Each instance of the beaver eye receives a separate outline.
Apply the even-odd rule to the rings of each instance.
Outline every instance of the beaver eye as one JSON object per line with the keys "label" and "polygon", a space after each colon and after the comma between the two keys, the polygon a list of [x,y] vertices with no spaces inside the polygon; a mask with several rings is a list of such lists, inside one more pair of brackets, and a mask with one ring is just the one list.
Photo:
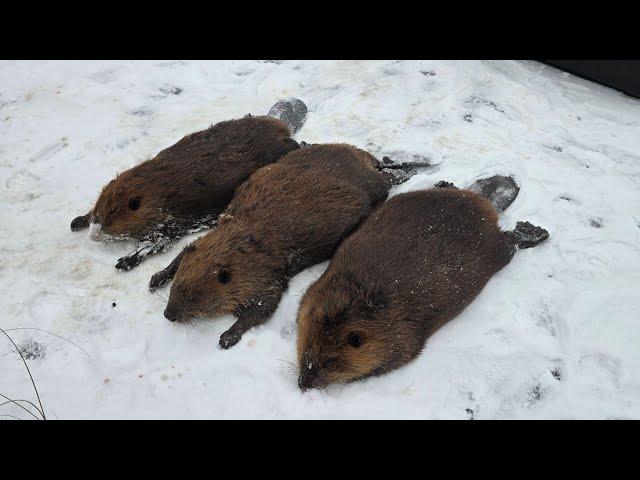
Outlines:
{"label": "beaver eye", "polygon": [[225,284],[229,282],[230,280],[230,273],[228,269],[226,268],[222,268],[218,273],[218,281],[221,283]]}
{"label": "beaver eye", "polygon": [[357,348],[361,346],[363,342],[362,336],[359,334],[355,332],[350,332],[347,338],[347,340],[350,346]]}
{"label": "beaver eye", "polygon": [[130,197],[128,204],[128,208],[135,211],[139,209],[141,201],[141,197],[140,196]]}

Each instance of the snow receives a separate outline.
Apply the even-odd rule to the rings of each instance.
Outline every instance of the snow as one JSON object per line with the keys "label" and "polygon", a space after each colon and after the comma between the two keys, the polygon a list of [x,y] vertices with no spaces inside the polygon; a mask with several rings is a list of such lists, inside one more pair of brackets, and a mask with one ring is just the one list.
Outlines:
{"label": "snow", "polygon": [[[26,356],[49,418],[640,418],[640,102],[535,62],[489,61],[308,61],[262,62],[129,61],[19,62],[0,63],[0,327],[44,329],[73,341],[90,355],[61,339],[36,330],[9,331]],[[150,275],[165,267],[182,247],[203,232],[182,240],[170,252],[151,256],[132,272],[117,272],[114,262],[135,248],[128,242],[97,243],[68,227],[72,219],[87,212],[106,181],[194,131],[224,119],[266,113],[278,99],[300,97],[309,108],[306,122],[295,138],[301,142],[351,142],[381,158],[388,152],[406,152],[406,158],[426,158],[437,165],[392,190],[392,194],[428,187],[440,179],[463,186],[493,174],[512,175],[522,190],[501,218],[502,227],[511,229],[521,219],[548,229],[552,237],[543,245],[519,252],[511,263],[494,277],[470,307],[431,338],[419,359],[393,373],[361,382],[301,393],[297,386],[295,315],[302,293],[326,269],[326,262],[296,275],[272,320],[246,333],[238,345],[228,351],[218,348],[218,338],[234,321],[228,316],[187,326],[169,323],[162,314],[169,290],[148,293]],[[6,338],[0,344],[0,394],[36,401],[24,366]],[[14,405],[4,405],[0,415],[28,416]]]}

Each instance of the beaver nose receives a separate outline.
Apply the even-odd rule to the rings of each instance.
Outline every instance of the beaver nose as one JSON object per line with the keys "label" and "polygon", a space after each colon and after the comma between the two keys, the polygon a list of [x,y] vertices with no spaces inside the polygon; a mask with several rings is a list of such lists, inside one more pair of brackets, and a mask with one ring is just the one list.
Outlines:
{"label": "beaver nose", "polygon": [[313,387],[310,380],[308,376],[302,375],[301,374],[298,378],[298,385],[301,391],[305,391]]}
{"label": "beaver nose", "polygon": [[300,372],[298,379],[298,384],[299,388],[303,391],[313,388],[319,387],[318,377],[319,371],[315,368],[313,368],[313,363],[309,362],[306,362]]}
{"label": "beaver nose", "polygon": [[320,389],[324,388],[328,385],[325,379],[316,374],[310,375],[301,374],[298,378],[298,385],[301,391],[303,392],[310,389]]}
{"label": "beaver nose", "polygon": [[168,307],[164,310],[164,314],[165,318],[172,322],[175,322],[180,319],[180,315],[177,309],[167,306]]}

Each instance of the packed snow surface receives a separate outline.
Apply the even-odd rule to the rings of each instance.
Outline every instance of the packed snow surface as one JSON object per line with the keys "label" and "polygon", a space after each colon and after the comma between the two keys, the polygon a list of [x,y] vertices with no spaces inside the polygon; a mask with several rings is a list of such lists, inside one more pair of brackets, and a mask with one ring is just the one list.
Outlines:
{"label": "packed snow surface", "polygon": [[[0,62],[0,327],[44,329],[71,340],[85,350],[38,330],[10,330],[32,371],[48,418],[640,418],[640,101],[534,62],[391,61],[59,62]],[[510,229],[521,219],[546,228],[552,237],[544,244],[518,253],[465,311],[435,334],[417,360],[390,374],[360,382],[301,393],[297,386],[295,315],[302,293],[326,269],[326,261],[294,277],[275,315],[267,323],[246,333],[238,345],[227,351],[219,349],[218,338],[234,321],[228,316],[187,326],[172,324],[162,317],[168,290],[148,293],[149,277],[169,263],[178,250],[203,232],[182,240],[169,252],[152,256],[131,272],[116,271],[115,260],[133,250],[133,243],[101,243],[90,241],[86,232],[71,233],[69,221],[90,209],[104,183],[188,134],[225,119],[265,113],[279,98],[299,97],[309,108],[306,122],[295,138],[301,142],[349,142],[375,154],[428,159],[436,165],[392,190],[392,194],[429,187],[439,179],[463,186],[493,174],[513,175],[521,189],[514,203],[501,216],[502,227]],[[0,340],[0,393],[15,399],[36,400],[25,367],[6,338]],[[0,406],[0,415],[28,418],[24,411],[11,404]]]}

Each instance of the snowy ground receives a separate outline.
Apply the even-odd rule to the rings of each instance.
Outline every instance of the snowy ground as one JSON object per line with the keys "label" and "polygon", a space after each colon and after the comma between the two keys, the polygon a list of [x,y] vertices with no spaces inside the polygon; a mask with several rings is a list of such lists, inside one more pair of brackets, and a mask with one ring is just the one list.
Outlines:
{"label": "snowy ground", "polygon": [[[58,338],[30,329],[9,332],[26,354],[49,418],[640,418],[640,102],[534,62],[444,62],[253,62],[1,62],[0,72],[0,327],[39,327],[73,340],[89,354]],[[130,273],[115,271],[115,260],[133,249],[130,243],[99,244],[69,229],[71,219],[86,212],[107,180],[188,134],[223,119],[265,113],[278,98],[298,96],[310,107],[307,122],[295,138],[309,142],[349,142],[380,156],[389,152],[426,155],[439,165],[438,170],[420,174],[391,193],[423,188],[442,178],[464,186],[476,178],[497,173],[514,175],[522,189],[519,196],[501,218],[505,229],[524,219],[547,228],[552,238],[542,246],[518,253],[510,265],[497,274],[468,309],[431,338],[419,359],[392,374],[353,384],[303,394],[297,389],[295,362],[295,314],[302,293],[327,265],[318,265],[295,277],[277,312],[268,323],[247,333],[239,344],[227,352],[218,348],[218,336],[232,324],[231,316],[199,323],[193,328],[168,323],[162,316],[167,290],[151,295],[146,288],[151,275],[169,262],[184,240],[168,253],[151,257]],[[0,339],[0,394],[36,401],[24,367],[6,339]],[[5,404],[0,414],[27,417],[26,412]]]}

